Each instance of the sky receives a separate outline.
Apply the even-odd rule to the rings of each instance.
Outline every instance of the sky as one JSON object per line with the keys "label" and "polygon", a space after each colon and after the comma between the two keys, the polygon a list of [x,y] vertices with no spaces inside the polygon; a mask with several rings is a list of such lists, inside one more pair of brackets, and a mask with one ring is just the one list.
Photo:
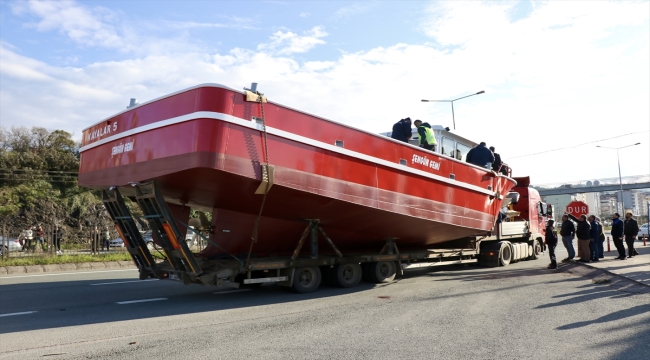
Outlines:
{"label": "sky", "polygon": [[124,109],[132,97],[142,102],[201,83],[219,83],[239,90],[255,81],[269,100],[372,132],[390,131],[393,123],[406,116],[453,128],[450,103],[422,103],[421,99],[456,99],[482,90],[486,93],[454,102],[456,129],[452,131],[476,142],[484,141],[495,147],[516,176],[530,176],[533,184],[618,177],[617,151],[596,146],[613,148],[642,143],[619,151],[622,176],[650,174],[650,1],[207,1],[110,0],[82,1],[0,1],[0,127],[33,126],[67,130],[79,141],[83,129]]}

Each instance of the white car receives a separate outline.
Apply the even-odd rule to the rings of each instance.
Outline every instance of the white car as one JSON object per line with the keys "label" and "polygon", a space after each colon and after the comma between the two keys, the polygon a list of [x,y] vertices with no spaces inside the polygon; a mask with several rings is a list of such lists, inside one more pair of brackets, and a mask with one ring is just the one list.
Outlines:
{"label": "white car", "polygon": [[18,239],[6,238],[6,239],[1,236],[0,237],[0,255],[6,251],[10,252],[17,251],[22,251],[22,246],[19,241]]}
{"label": "white car", "polygon": [[117,239],[110,240],[109,245],[111,247],[124,247],[125,245],[122,239],[120,238],[115,238]]}
{"label": "white car", "polygon": [[647,223],[640,226],[638,234],[638,238],[640,241],[643,237],[644,234],[646,237],[646,239],[650,240],[650,232],[649,224]]}

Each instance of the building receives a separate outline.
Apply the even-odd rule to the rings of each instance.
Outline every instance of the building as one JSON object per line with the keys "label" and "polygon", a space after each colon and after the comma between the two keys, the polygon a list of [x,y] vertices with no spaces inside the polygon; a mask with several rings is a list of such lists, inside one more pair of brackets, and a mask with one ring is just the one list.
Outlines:
{"label": "building", "polygon": [[553,216],[556,223],[561,222],[561,219],[568,204],[576,199],[576,194],[564,194],[560,195],[549,195],[544,197],[543,201],[548,204],[552,204],[555,210]]}
{"label": "building", "polygon": [[600,216],[601,212],[600,193],[583,193],[578,195],[577,193],[576,200],[585,202],[588,206],[590,215]]}
{"label": "building", "polygon": [[645,194],[641,192],[634,190],[622,191],[622,199],[625,210],[629,209],[635,214],[633,215],[644,216],[648,215],[647,199]]}
{"label": "building", "polygon": [[600,196],[600,216],[606,218],[610,218],[614,213],[618,212],[617,208],[618,204],[617,197],[615,194],[604,194]]}

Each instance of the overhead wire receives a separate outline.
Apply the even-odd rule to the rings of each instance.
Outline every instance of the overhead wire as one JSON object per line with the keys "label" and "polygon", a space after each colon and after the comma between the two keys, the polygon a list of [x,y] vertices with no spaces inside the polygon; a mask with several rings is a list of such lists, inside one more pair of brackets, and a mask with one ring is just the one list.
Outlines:
{"label": "overhead wire", "polygon": [[508,159],[513,159],[531,156],[543,154],[562,150],[571,149],[586,145],[600,142],[613,139],[622,137],[632,135],[643,133],[650,132],[650,130],[643,131],[630,133],[609,137],[604,139],[596,140],[567,147],[560,148],[548,150],[543,151],[535,153],[511,157]]}

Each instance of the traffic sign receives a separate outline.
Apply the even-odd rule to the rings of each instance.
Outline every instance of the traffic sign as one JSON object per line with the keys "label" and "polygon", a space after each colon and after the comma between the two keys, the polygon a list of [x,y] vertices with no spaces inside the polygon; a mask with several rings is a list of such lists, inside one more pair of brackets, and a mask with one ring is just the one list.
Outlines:
{"label": "traffic sign", "polygon": [[577,218],[581,216],[582,215],[587,215],[589,211],[588,205],[585,203],[581,201],[571,201],[566,207],[566,212],[576,217]]}

